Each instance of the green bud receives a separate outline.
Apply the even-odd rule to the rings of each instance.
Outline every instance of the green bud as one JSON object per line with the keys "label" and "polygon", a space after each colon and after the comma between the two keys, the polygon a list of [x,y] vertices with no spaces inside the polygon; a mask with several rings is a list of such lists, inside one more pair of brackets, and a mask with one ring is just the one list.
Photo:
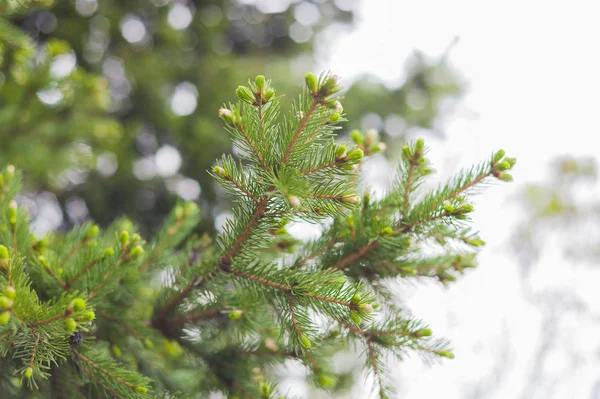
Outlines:
{"label": "green bud", "polygon": [[248,103],[253,104],[255,103],[255,96],[249,88],[245,86],[239,86],[236,90],[236,94],[240,100],[244,101]]}
{"label": "green bud", "polygon": [[12,226],[16,225],[17,221],[17,205],[16,201],[12,200],[11,200],[8,207],[6,212],[7,218],[9,222]]}
{"label": "green bud", "polygon": [[430,336],[432,335],[432,331],[429,329],[425,328],[419,330],[414,333],[415,336],[420,337]]}
{"label": "green bud", "polygon": [[9,165],[6,169],[4,175],[5,181],[8,182],[11,180],[15,173],[16,169],[14,165]]}
{"label": "green bud", "polygon": [[9,253],[7,247],[3,245],[0,245],[0,260],[5,260],[9,258]]}
{"label": "green bud", "polygon": [[125,230],[121,231],[119,239],[119,240],[122,246],[126,246],[129,243],[130,237],[129,233]]}
{"label": "green bud", "polygon": [[340,101],[336,100],[335,100],[332,108],[336,113],[341,114],[343,111],[343,107]]}
{"label": "green bud", "polygon": [[361,323],[361,319],[358,313],[353,310],[350,311],[350,316],[354,323],[358,325],[362,324]]}
{"label": "green bud", "polygon": [[336,75],[331,75],[325,82],[323,85],[322,89],[325,93],[326,94],[334,90],[336,87],[338,83],[338,76]]}
{"label": "green bud", "polygon": [[300,342],[303,347],[307,349],[310,349],[312,344],[310,340],[306,335],[303,334],[299,336]]}
{"label": "green bud", "polygon": [[270,398],[271,392],[271,390],[267,382],[263,382],[260,388],[262,397],[266,398]]}
{"label": "green bud", "polygon": [[374,311],[373,306],[369,304],[360,304],[358,307],[359,310],[364,313],[370,313]]}
{"label": "green bud", "polygon": [[10,311],[5,311],[1,313],[0,314],[0,325],[5,325],[9,322],[11,315]]}
{"label": "green bud", "polygon": [[263,75],[258,75],[255,79],[255,83],[258,93],[263,93],[265,88],[266,79],[265,78]]}
{"label": "green bud", "polygon": [[510,163],[506,161],[501,161],[503,162],[499,162],[497,165],[498,170],[503,171],[510,169],[511,167]]}
{"label": "green bud", "polygon": [[471,204],[463,204],[459,209],[460,212],[465,213],[469,213],[473,212],[474,208]]}
{"label": "green bud", "polygon": [[143,386],[138,386],[135,388],[136,392],[142,393],[146,393],[147,392],[147,388]]}
{"label": "green bud", "polygon": [[446,206],[445,204],[443,208],[446,213],[450,214],[454,212],[455,210],[454,206],[447,204]]}
{"label": "green bud", "polygon": [[483,246],[486,244],[484,240],[478,239],[474,239],[472,240],[467,240],[467,243],[475,247],[478,247]]}
{"label": "green bud", "polygon": [[138,234],[136,233],[131,236],[131,244],[134,245],[139,242],[141,241],[141,236]]}
{"label": "green bud", "polygon": [[94,311],[88,311],[84,313],[82,317],[82,320],[88,322],[88,321],[92,321],[94,320],[96,316]]}
{"label": "green bud", "polygon": [[340,167],[344,170],[348,170],[351,171],[355,169],[355,165],[345,164],[347,165],[343,165]]}
{"label": "green bud", "polygon": [[96,225],[94,225],[90,227],[86,234],[87,239],[88,238],[92,238],[98,235],[100,231],[100,228]]}
{"label": "green bud", "polygon": [[307,87],[312,94],[316,94],[318,90],[318,81],[316,76],[312,73],[307,73],[305,76],[305,80]]}
{"label": "green bud", "polygon": [[81,298],[76,298],[71,302],[70,307],[76,312],[80,312],[86,309],[86,305],[85,301]]}
{"label": "green bud", "polygon": [[424,141],[422,138],[418,138],[415,144],[415,153],[419,155],[420,155],[423,153],[424,149]]}
{"label": "green bud", "polygon": [[331,388],[335,386],[336,384],[336,379],[333,377],[328,375],[322,374],[321,374],[318,379],[319,383],[320,386],[324,388]]}
{"label": "green bud", "polygon": [[364,152],[360,149],[355,149],[348,153],[347,157],[348,161],[353,162],[358,162],[362,160],[364,156]]}
{"label": "green bud", "polygon": [[112,248],[106,248],[103,252],[101,256],[102,258],[106,258],[114,256],[114,249]]}
{"label": "green bud", "polygon": [[227,124],[231,126],[233,126],[234,125],[233,112],[230,110],[226,108],[220,108],[218,112],[219,117]]}
{"label": "green bud", "polygon": [[77,324],[73,318],[69,317],[64,319],[66,320],[64,321],[66,329],[71,332],[75,331],[77,327]]}
{"label": "green bud", "polygon": [[335,112],[331,114],[329,121],[329,123],[333,123],[337,122],[340,118],[340,114]]}
{"label": "green bud", "polygon": [[235,321],[235,320],[239,320],[242,316],[243,315],[243,311],[241,310],[234,310],[228,314],[229,319]]}
{"label": "green bud", "polygon": [[136,259],[144,253],[144,250],[141,245],[140,247],[139,245],[131,249],[130,254],[131,258],[135,260]]}
{"label": "green bud", "polygon": [[412,159],[412,155],[410,149],[408,145],[404,145],[402,149],[404,155],[408,160]]}
{"label": "green bud", "polygon": [[289,196],[288,199],[289,202],[292,207],[298,207],[302,204],[301,203],[300,199],[296,196],[292,195],[293,196]]}
{"label": "green bud", "polygon": [[364,141],[364,137],[360,131],[358,130],[353,130],[350,135],[351,139],[358,145],[362,145]]}
{"label": "green bud", "polygon": [[183,218],[184,214],[183,208],[181,205],[177,205],[174,209],[174,215],[176,219],[180,220]]}
{"label": "green bud", "polygon": [[437,351],[436,353],[440,356],[445,357],[451,359],[453,359],[455,357],[453,353],[450,353],[452,352],[441,350],[443,351]]}
{"label": "green bud", "polygon": [[195,202],[191,201],[189,201],[184,204],[184,214],[187,216],[198,211],[199,207],[198,206]]}
{"label": "green bud", "polygon": [[144,339],[144,341],[143,342],[145,346],[149,349],[153,349],[154,347],[154,346],[153,342],[149,339]]}
{"label": "green bud", "polygon": [[388,236],[393,234],[393,229],[390,227],[386,227],[381,230],[380,235],[384,236]]}
{"label": "green bud", "polygon": [[336,159],[339,159],[344,157],[346,152],[346,146],[344,145],[339,145],[336,149],[335,153]]}
{"label": "green bud", "polygon": [[226,170],[223,168],[219,166],[216,166],[213,168],[213,172],[217,175],[223,178],[227,178],[229,176]]}
{"label": "green bud", "polygon": [[62,275],[64,273],[64,269],[62,267],[58,267],[57,269],[57,273],[60,275]]}
{"label": "green bud", "polygon": [[505,155],[505,151],[501,149],[500,149],[493,155],[493,159],[494,163],[496,163],[500,161]]}
{"label": "green bud", "polygon": [[506,182],[510,182],[513,181],[513,176],[507,173],[502,173],[497,177],[501,180]]}
{"label": "green bud", "polygon": [[25,378],[29,379],[30,378],[33,376],[33,368],[31,367],[27,367],[24,373]]}
{"label": "green bud", "polygon": [[8,298],[5,296],[0,296],[0,309],[5,309],[10,308],[12,304],[12,300]]}
{"label": "green bud", "polygon": [[265,102],[269,102],[274,96],[275,92],[273,89],[268,89],[270,90],[267,90],[264,96],[264,98]]}
{"label": "green bud", "polygon": [[415,275],[417,272],[416,268],[408,266],[402,266],[404,267],[400,267],[401,272],[402,272],[409,275]]}
{"label": "green bud", "polygon": [[121,357],[122,353],[120,349],[117,345],[113,344],[111,347],[111,351],[112,351],[115,357]]}
{"label": "green bud", "polygon": [[359,304],[362,299],[360,295],[358,294],[356,294],[352,297],[351,302],[354,304]]}
{"label": "green bud", "polygon": [[511,168],[515,165],[517,161],[516,158],[508,157],[507,157],[503,160],[506,162],[510,165],[510,169]]}
{"label": "green bud", "polygon": [[16,298],[16,289],[13,287],[15,286],[9,285],[11,286],[7,286],[4,290],[4,295],[10,299],[13,300]]}
{"label": "green bud", "polygon": [[355,194],[347,194],[341,197],[342,202],[346,203],[347,204],[357,205],[360,204],[361,200],[359,196]]}

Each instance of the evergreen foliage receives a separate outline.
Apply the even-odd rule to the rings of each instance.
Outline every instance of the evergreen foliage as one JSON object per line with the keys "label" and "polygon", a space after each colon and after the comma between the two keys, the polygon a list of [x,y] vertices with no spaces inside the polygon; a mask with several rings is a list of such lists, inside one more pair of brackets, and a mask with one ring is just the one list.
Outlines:
{"label": "evergreen foliage", "polygon": [[[21,174],[10,166],[0,174],[0,305],[3,309],[0,315],[0,397],[46,398],[57,397],[169,398],[179,394],[205,398],[210,392],[221,392],[232,398],[277,398],[287,392],[278,392],[274,368],[291,359],[305,366],[314,384],[322,389],[337,390],[345,388],[348,376],[335,373],[331,357],[340,350],[354,349],[378,382],[378,396],[386,399],[391,391],[385,359],[415,352],[429,358],[454,357],[446,341],[433,337],[428,325],[399,309],[391,298],[390,285],[397,279],[434,278],[445,284],[475,264],[475,251],[484,242],[469,230],[470,194],[484,183],[511,180],[507,171],[516,163],[501,150],[479,165],[461,171],[443,187],[423,194],[418,189],[432,171],[422,139],[404,146],[394,187],[378,200],[367,189],[360,195],[357,180],[363,159],[385,148],[375,135],[353,132],[354,145],[335,143],[335,132],[344,118],[337,76],[306,74],[306,87],[286,114],[279,107],[280,98],[263,75],[236,91],[240,101],[218,110],[238,151],[239,159],[225,155],[212,170],[213,177],[236,199],[233,214],[216,239],[192,233],[202,216],[195,203],[178,203],[154,239],[143,240],[129,220],[119,220],[103,231],[94,224],[82,224],[66,234],[58,233],[39,239],[30,236],[26,210],[17,203]],[[323,225],[322,237],[307,243],[297,241],[286,230],[286,224],[296,219]]]}

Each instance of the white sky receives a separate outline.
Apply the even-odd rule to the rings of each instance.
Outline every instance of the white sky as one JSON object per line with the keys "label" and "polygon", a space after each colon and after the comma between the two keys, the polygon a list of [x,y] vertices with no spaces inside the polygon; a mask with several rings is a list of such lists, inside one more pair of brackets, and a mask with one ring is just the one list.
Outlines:
{"label": "white sky", "polygon": [[[515,260],[505,249],[507,237],[516,224],[514,192],[525,183],[545,179],[549,159],[561,154],[592,155],[600,159],[598,111],[600,87],[600,4],[596,1],[509,1],[497,2],[466,0],[451,1],[437,0],[363,0],[359,13],[362,17],[352,33],[339,38],[329,59],[321,60],[320,69],[331,69],[348,80],[367,71],[390,83],[401,80],[404,61],[414,48],[438,58],[457,35],[460,41],[450,53],[449,61],[466,77],[468,92],[457,112],[444,126],[446,141],[429,141],[438,168],[445,158],[439,154],[451,154],[453,161],[465,165],[483,158],[496,149],[504,148],[508,155],[518,157],[514,184],[494,187],[478,198],[474,221],[489,245],[480,256],[481,266],[448,291],[431,284],[416,289],[404,287],[412,312],[432,324],[437,335],[451,338],[457,359],[430,368],[418,360],[403,363],[396,371],[403,398],[464,398],[471,383],[487,376],[502,354],[499,345],[507,333],[511,338],[511,373],[488,398],[514,398],[521,394],[540,329],[540,313],[521,297]],[[599,364],[598,355],[592,351],[597,340],[598,326],[585,326],[574,320],[573,341],[587,342],[581,353],[589,358],[589,371],[570,375],[562,350],[551,353],[546,372],[562,376],[551,397],[591,398]],[[555,251],[549,249],[543,259],[545,276],[554,275],[562,264]],[[568,280],[580,285],[591,275],[573,273]],[[599,302],[600,295],[588,288],[586,300]],[[352,398],[365,399],[363,391],[352,394]],[[554,278],[553,284],[561,284],[560,278]]]}

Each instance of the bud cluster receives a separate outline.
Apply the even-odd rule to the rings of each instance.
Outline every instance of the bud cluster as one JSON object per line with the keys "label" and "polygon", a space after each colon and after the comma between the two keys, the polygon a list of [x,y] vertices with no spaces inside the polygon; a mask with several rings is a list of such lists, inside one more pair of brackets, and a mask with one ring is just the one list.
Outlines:
{"label": "bud cluster", "polygon": [[250,82],[250,87],[244,86],[238,86],[236,93],[240,100],[255,106],[264,105],[273,99],[275,94],[274,89],[270,87],[270,81],[266,80],[264,76],[258,75],[253,82]]}
{"label": "bud cluster", "polygon": [[500,180],[509,182],[513,180],[512,175],[505,172],[511,169],[516,163],[516,159],[509,157],[505,157],[505,150],[499,150],[493,155],[492,160],[493,175]]}

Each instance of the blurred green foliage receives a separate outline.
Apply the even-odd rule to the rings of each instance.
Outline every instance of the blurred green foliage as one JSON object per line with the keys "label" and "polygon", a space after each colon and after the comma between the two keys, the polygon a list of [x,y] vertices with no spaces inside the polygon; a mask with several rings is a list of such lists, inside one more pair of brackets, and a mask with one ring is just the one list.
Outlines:
{"label": "blurred green foliage", "polygon": [[[84,199],[91,218],[104,225],[125,213],[141,225],[142,231],[151,231],[161,222],[180,193],[187,199],[194,199],[199,190],[206,218],[202,229],[211,230],[216,213],[229,208],[223,194],[215,188],[206,172],[221,153],[232,151],[229,139],[221,129],[216,113],[238,83],[260,73],[270,77],[281,91],[293,91],[299,79],[289,79],[294,75],[304,75],[306,66],[297,71],[293,63],[300,55],[311,59],[313,42],[318,39],[318,32],[334,23],[352,23],[353,12],[339,7],[343,2],[330,1],[270,2],[203,1],[183,2],[164,0],[107,1],[78,0],[59,2],[24,2],[25,7],[0,8],[0,36],[3,60],[0,71],[0,164],[14,163],[25,172],[30,191],[49,190],[56,194],[62,206],[74,198]],[[374,115],[381,123],[376,127],[401,142],[414,126],[432,129],[444,101],[461,93],[456,77],[445,63],[416,54],[407,64],[404,83],[396,89],[358,82],[347,89],[349,101],[344,103],[345,111],[354,122],[345,129],[369,127]],[[171,165],[180,163],[180,168],[160,167],[157,152],[170,155]],[[15,29],[21,32],[22,40],[8,40]]]}

